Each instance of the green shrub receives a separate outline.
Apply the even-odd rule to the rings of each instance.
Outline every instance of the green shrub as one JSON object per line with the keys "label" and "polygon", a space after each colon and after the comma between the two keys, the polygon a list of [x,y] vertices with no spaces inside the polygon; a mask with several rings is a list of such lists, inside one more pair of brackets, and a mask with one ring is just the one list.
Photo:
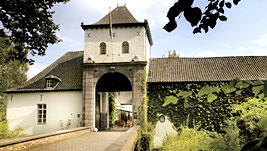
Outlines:
{"label": "green shrub", "polygon": [[143,150],[144,151],[150,151],[151,150],[151,146],[152,138],[151,133],[145,133],[141,134],[141,143],[140,141],[141,145],[141,150],[139,151]]}
{"label": "green shrub", "polygon": [[180,134],[175,134],[168,136],[166,140],[163,142],[162,149],[168,151],[198,151],[200,150],[205,151],[209,151],[210,147],[210,145],[213,141],[214,139],[210,136],[210,132],[203,130],[198,131],[196,128],[190,128],[181,126],[179,129],[180,129]]}
{"label": "green shrub", "polygon": [[25,136],[25,134],[23,134],[23,128],[19,127],[15,128],[14,130],[10,130],[8,126],[8,123],[5,121],[1,122],[0,123],[0,139],[4,139],[16,137],[21,136]]}
{"label": "green shrub", "polygon": [[69,119],[68,119],[65,124],[65,128],[64,126],[64,122],[61,120],[59,121],[59,125],[61,130],[65,130],[69,129],[69,128],[71,124],[71,120]]}
{"label": "green shrub", "polygon": [[145,129],[144,127],[140,127],[138,131],[138,137],[136,145],[134,150],[137,151],[148,151],[152,150],[153,146],[153,140],[154,128],[152,124],[152,123],[149,122],[145,122]]}
{"label": "green shrub", "polygon": [[2,122],[6,120],[6,114],[7,102],[7,98],[3,96],[0,94],[0,122]]}
{"label": "green shrub", "polygon": [[247,144],[243,147],[242,147],[241,151],[266,151],[267,147],[267,136],[266,136],[262,138],[257,140],[252,141]]}
{"label": "green shrub", "polygon": [[240,148],[239,137],[239,130],[235,123],[236,122],[230,121],[225,122],[227,123],[225,128],[223,128],[224,134],[220,134],[216,132],[212,132],[194,127],[195,128],[190,128],[183,126],[179,127],[179,133],[177,134],[168,136],[166,140],[163,143],[162,147],[159,148],[165,151],[239,151],[241,147]]}
{"label": "green shrub", "polygon": [[240,131],[240,136],[242,139],[242,144],[246,144],[248,142],[262,137],[266,135],[267,129],[267,102],[262,100],[257,99],[253,98],[255,99],[249,99],[248,101],[241,104],[237,104],[233,106],[232,110],[232,114],[236,116],[232,118],[236,118],[237,122],[237,126],[239,127]]}
{"label": "green shrub", "polygon": [[226,123],[225,127],[223,128],[222,129],[224,133],[222,134],[216,134],[216,136],[214,140],[211,144],[211,150],[218,151],[239,151],[241,147],[240,143],[239,134],[239,129],[237,126],[235,121],[233,121],[227,120]]}
{"label": "green shrub", "polygon": [[139,129],[138,133],[138,137],[134,151],[148,151],[152,150],[153,142],[153,131],[148,132],[142,131],[144,130]]}

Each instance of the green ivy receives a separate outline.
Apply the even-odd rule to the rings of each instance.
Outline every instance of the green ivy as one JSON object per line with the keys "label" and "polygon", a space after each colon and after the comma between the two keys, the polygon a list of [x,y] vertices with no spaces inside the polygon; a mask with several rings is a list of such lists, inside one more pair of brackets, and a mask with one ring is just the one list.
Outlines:
{"label": "green ivy", "polygon": [[148,96],[149,100],[148,105],[148,120],[154,124],[158,121],[158,114],[163,114],[168,116],[173,124],[177,128],[186,121],[189,120],[189,126],[195,123],[200,123],[202,128],[213,131],[220,131],[225,124],[224,122],[227,117],[231,117],[231,106],[234,104],[239,104],[247,101],[247,98],[255,97],[259,99],[264,99],[264,81],[243,81],[236,79],[229,82],[210,82],[180,83],[148,83]]}
{"label": "green ivy", "polygon": [[116,96],[117,98],[116,93],[112,92],[110,92],[109,95],[109,109],[110,113],[109,120],[109,125],[111,128],[115,126],[116,118]]}

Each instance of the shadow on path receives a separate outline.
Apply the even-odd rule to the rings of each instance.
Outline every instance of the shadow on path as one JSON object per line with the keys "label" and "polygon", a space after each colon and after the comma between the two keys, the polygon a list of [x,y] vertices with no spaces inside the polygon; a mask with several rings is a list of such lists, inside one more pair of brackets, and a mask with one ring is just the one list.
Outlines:
{"label": "shadow on path", "polygon": [[131,128],[112,128],[109,130],[102,130],[98,132],[126,132]]}

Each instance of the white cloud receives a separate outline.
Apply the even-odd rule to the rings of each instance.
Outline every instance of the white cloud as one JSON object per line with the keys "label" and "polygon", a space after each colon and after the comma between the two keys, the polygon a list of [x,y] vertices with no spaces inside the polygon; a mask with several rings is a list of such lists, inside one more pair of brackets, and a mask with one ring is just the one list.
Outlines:
{"label": "white cloud", "polygon": [[248,51],[247,50],[246,55],[253,56],[267,56],[267,48],[261,48],[263,49],[258,49],[250,51]]}
{"label": "white cloud", "polygon": [[28,70],[27,75],[28,79],[30,79],[36,75],[43,70],[46,66],[46,65],[38,63],[34,63],[34,65],[30,65],[29,68],[29,72]]}
{"label": "white cloud", "polygon": [[267,56],[267,33],[266,33],[262,35],[257,38],[258,39],[252,40],[252,43],[245,43],[248,45],[243,45],[238,48],[237,47],[237,51],[231,53],[236,53],[237,56]]}
{"label": "white cloud", "polygon": [[259,39],[254,40],[254,44],[255,43],[259,46],[264,47],[262,46],[267,46],[267,33],[262,35],[258,38]]}
{"label": "white cloud", "polygon": [[203,51],[198,54],[197,57],[216,57],[217,56],[213,51],[207,50],[209,51]]}

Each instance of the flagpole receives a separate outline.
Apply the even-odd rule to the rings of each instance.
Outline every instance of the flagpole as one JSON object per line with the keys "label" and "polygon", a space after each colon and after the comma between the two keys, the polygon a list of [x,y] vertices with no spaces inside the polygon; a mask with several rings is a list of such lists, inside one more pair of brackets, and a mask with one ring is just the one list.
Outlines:
{"label": "flagpole", "polygon": [[113,54],[114,56],[113,51],[113,39],[112,26],[112,20],[111,11],[111,7],[109,7],[109,30],[110,34],[111,44],[112,58],[112,62],[114,62],[114,59]]}

